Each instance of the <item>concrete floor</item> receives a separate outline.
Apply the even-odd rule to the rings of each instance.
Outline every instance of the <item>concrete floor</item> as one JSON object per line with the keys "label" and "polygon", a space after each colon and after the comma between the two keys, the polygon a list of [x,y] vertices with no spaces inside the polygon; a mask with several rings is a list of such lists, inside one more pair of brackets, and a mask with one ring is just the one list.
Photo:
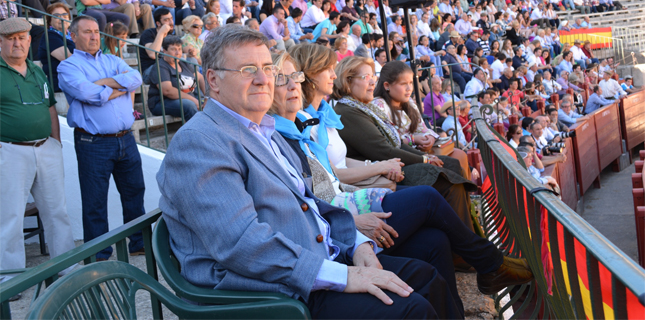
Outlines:
{"label": "concrete floor", "polygon": [[610,241],[614,244],[633,260],[637,262],[637,247],[635,223],[633,204],[631,174],[635,172],[635,166],[633,164],[620,172],[614,172],[609,168],[605,169],[600,175],[601,188],[596,190],[593,186],[584,194],[584,214],[581,216]]}

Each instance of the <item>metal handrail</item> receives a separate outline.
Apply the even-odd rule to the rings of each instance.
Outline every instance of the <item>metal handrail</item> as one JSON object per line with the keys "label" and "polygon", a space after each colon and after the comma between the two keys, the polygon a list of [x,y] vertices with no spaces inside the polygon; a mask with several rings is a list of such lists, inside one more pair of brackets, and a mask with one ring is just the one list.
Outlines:
{"label": "metal handrail", "polygon": [[[498,306],[503,295],[511,294],[511,300],[500,312],[524,300],[520,308],[515,310],[514,317],[518,317],[529,308],[534,308],[530,318],[536,318],[541,311],[542,317],[563,318],[585,318],[591,312],[594,318],[602,318],[605,314],[602,287],[611,286],[614,316],[617,319],[627,318],[626,288],[632,292],[641,305],[645,305],[645,271],[569,207],[549,192],[530,192],[542,187],[508,151],[504,145],[505,141],[486,124],[481,114],[494,112],[491,105],[481,107],[473,106],[472,111],[480,137],[479,146],[492,186],[488,196],[495,198],[495,203],[487,203],[484,226],[489,236],[505,250],[511,251],[513,255],[521,254],[530,264],[536,279],[527,297],[525,287],[506,290],[497,297]],[[553,273],[549,280],[545,277],[543,261],[545,253],[542,238],[548,236],[550,241],[548,254],[553,262]],[[577,265],[575,240],[586,249],[586,265]],[[578,279],[578,267],[587,267],[588,279],[587,288],[581,288]],[[601,284],[598,262],[611,273],[611,282]],[[552,288],[553,292],[549,294],[549,281],[553,281]],[[544,222],[545,218],[549,229],[543,230]],[[558,225],[562,225],[562,238],[559,232]],[[566,268],[561,261],[561,256],[566,260]],[[542,208],[546,209],[546,216],[542,215]],[[561,251],[561,245],[565,250],[565,256]]]}
{"label": "metal handrail", "polygon": [[[142,76],[145,71],[141,69],[141,65],[140,48],[155,53],[155,63],[158,73],[159,69],[159,61],[160,57],[169,57],[175,61],[175,68],[180,61],[192,66],[195,71],[196,88],[198,95],[199,109],[202,109],[204,102],[201,95],[201,90],[197,76],[200,65],[184,59],[175,57],[161,51],[154,50],[128,40],[119,38],[104,32],[100,32],[101,36],[118,40],[127,43],[128,45],[136,47],[136,51],[137,67],[136,67]],[[46,43],[46,49],[49,53],[49,35],[47,31],[48,27],[46,16],[70,23],[70,20],[64,19],[30,7],[18,2],[11,0],[7,0],[6,5],[8,9],[11,3],[20,8],[27,8],[31,12],[36,12],[43,15],[43,21],[45,30],[44,35]],[[151,147],[150,138],[149,122],[147,116],[146,108],[147,100],[143,98],[144,86],[147,84],[142,84],[139,91],[142,93],[143,119],[145,126],[147,141],[147,147]],[[166,146],[169,144],[168,135],[168,129],[166,121],[165,112],[164,97],[161,88],[161,84],[159,84],[159,94],[161,101],[164,130]],[[181,115],[182,123],[186,123],[183,112],[183,102],[181,89],[177,87],[178,97],[180,101]],[[53,80],[51,77],[52,72],[51,65],[51,55],[47,55],[46,58],[48,62],[49,70],[49,75],[48,80],[49,84],[53,89]],[[66,59],[68,50],[67,42],[67,38],[63,37]],[[30,51],[29,59],[33,61],[32,51]],[[62,33],[67,34],[64,23]],[[28,20],[30,19],[28,14],[24,17]]]}

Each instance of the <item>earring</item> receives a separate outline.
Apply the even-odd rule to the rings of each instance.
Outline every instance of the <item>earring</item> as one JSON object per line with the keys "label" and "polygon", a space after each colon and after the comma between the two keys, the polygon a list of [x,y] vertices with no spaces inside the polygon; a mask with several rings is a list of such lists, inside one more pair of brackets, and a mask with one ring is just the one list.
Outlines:
{"label": "earring", "polygon": [[314,89],[316,89],[316,87],[314,83],[312,83],[313,90]]}

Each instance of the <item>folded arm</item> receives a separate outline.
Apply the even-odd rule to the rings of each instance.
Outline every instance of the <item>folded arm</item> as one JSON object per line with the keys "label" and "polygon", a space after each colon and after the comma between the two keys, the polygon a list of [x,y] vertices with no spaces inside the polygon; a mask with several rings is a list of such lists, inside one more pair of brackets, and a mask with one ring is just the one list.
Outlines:
{"label": "folded arm", "polygon": [[57,69],[59,80],[59,85],[62,91],[76,100],[78,100],[85,104],[90,105],[101,106],[111,99],[114,89],[106,85],[100,85],[88,80],[85,73],[78,66],[74,65],[67,60],[64,60]]}

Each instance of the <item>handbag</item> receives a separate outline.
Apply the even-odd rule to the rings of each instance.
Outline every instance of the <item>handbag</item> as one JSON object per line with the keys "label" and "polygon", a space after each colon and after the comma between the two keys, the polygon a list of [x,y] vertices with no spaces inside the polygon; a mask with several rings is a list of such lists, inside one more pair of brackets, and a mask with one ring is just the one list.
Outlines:
{"label": "handbag", "polygon": [[432,154],[435,155],[439,156],[440,155],[447,156],[453,153],[454,149],[454,141],[449,137],[444,137],[442,138],[436,139],[436,140],[432,148]]}
{"label": "handbag", "polygon": [[[396,192],[396,182],[388,179],[381,175],[376,175],[366,179],[350,184],[361,189],[370,188],[386,188]],[[347,165],[348,168],[359,167],[362,165],[348,162]]]}

